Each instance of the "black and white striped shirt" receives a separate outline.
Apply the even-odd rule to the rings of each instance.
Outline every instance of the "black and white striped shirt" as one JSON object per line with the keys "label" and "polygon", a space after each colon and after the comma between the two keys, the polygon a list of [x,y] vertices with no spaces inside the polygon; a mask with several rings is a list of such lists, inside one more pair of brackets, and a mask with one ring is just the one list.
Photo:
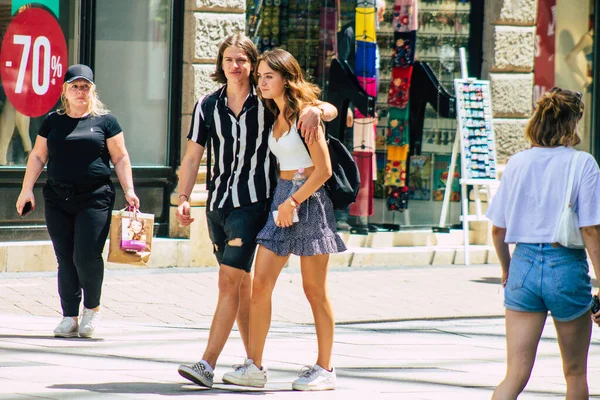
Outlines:
{"label": "black and white striped shirt", "polygon": [[[213,172],[209,186],[208,207],[210,211],[228,206],[239,207],[268,199],[274,186],[271,168],[273,163],[272,156],[268,146],[268,137],[274,118],[257,96],[254,87],[248,96],[238,117],[227,107],[226,85],[209,96],[218,96],[213,118],[211,133]],[[207,132],[204,124],[205,118],[203,107],[200,106],[205,97],[201,97],[195,106],[188,138],[205,147],[207,140]]]}

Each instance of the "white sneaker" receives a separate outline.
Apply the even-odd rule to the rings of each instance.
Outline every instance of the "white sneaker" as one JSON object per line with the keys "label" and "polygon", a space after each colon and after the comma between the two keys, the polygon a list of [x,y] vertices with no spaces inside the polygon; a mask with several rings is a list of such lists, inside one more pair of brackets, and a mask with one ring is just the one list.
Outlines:
{"label": "white sneaker", "polygon": [[304,366],[298,375],[299,377],[293,382],[292,387],[293,390],[306,391],[314,391],[331,390],[335,389],[336,383],[336,374],[334,369],[330,372],[318,365],[312,366]]}
{"label": "white sneaker", "polygon": [[90,309],[84,308],[82,317],[81,318],[81,322],[79,326],[79,337],[89,338],[93,335],[95,328],[100,320],[101,316],[100,311],[94,311]]}
{"label": "white sneaker", "polygon": [[263,369],[259,369],[254,363],[252,359],[246,359],[244,364],[233,366],[234,371],[226,373],[222,378],[224,382],[241,386],[247,386],[263,388],[267,380],[267,369],[263,365]]}
{"label": "white sneaker", "polygon": [[58,325],[54,330],[54,337],[65,337],[67,338],[72,337],[76,337],[78,334],[78,322],[72,317],[64,317]]}
{"label": "white sneaker", "polygon": [[214,372],[208,370],[209,366],[204,359],[191,366],[183,365],[178,366],[178,373],[183,377],[199,385],[204,386],[210,388],[213,386],[213,382]]}

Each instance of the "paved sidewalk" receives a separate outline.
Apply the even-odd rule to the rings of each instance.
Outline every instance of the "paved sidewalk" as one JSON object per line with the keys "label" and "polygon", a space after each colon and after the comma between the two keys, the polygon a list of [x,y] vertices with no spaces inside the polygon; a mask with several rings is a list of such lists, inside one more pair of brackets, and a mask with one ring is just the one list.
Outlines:
{"label": "paved sidewalk", "polygon": [[[499,283],[500,267],[492,265],[468,266],[453,265],[447,267],[427,266],[423,267],[353,268],[331,269],[328,276],[329,288],[337,322],[371,321],[483,316],[503,316],[503,296]],[[210,321],[216,305],[218,272],[216,268],[203,268],[141,269],[106,271],[102,300],[105,319],[150,322],[161,324],[195,324]],[[0,273],[0,314],[8,314],[61,317],[55,273]],[[303,294],[300,269],[286,268],[281,275],[274,291],[273,320],[277,322],[312,323],[312,317],[309,305]]]}
{"label": "paved sidewalk", "polygon": [[[502,297],[498,278],[499,266],[453,266],[448,267],[350,268],[330,270],[329,285],[337,321],[333,360],[338,376],[338,390],[321,393],[291,392],[291,383],[302,365],[314,362],[316,355],[315,335],[308,304],[302,292],[300,270],[285,269],[275,290],[274,320],[265,351],[265,364],[270,368],[270,381],[263,391],[221,384],[221,376],[234,364],[243,361],[244,350],[238,332],[234,330],[217,365],[215,390],[208,390],[191,384],[176,373],[177,364],[197,362],[206,343],[216,298],[217,269],[179,269],[107,271],[103,296],[104,318],[95,339],[57,339],[50,336],[60,317],[55,274],[0,274],[0,400],[78,399],[183,399],[207,396],[231,399],[265,396],[270,399],[406,399],[410,400],[489,399],[494,386],[502,379],[505,369],[505,345]],[[548,320],[530,384],[520,399],[563,399],[565,388],[556,336],[552,323]],[[591,398],[600,398],[600,382],[592,378],[600,374],[600,328],[594,328],[589,368]]]}

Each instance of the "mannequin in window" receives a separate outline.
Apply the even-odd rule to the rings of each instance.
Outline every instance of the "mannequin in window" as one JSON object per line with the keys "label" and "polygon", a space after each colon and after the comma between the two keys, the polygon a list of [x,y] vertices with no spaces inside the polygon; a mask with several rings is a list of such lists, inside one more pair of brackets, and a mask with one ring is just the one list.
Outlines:
{"label": "mannequin in window", "polygon": [[[575,79],[582,85],[580,90],[584,95],[584,102],[591,105],[591,94],[593,82],[592,74],[593,56],[593,45],[594,29],[592,28],[582,35],[571,50],[570,50],[565,58],[566,63],[572,72]],[[591,114],[587,109],[579,125],[579,131],[582,138],[582,143],[577,149],[589,151],[589,147],[585,147],[590,143]],[[578,61],[580,52],[584,55],[586,62],[585,72],[580,66],[581,65]]]}
{"label": "mannequin in window", "polygon": [[[23,143],[23,147],[26,157],[32,149],[32,144],[29,131],[30,118],[17,111],[7,98],[2,106],[2,100],[5,96],[1,83],[0,84],[0,165],[8,165],[7,155],[9,146],[16,127]],[[10,2],[4,6],[0,5],[0,43],[1,43],[8,24],[12,18],[10,17],[11,8]],[[31,5],[24,5],[17,12],[18,14],[28,8],[31,8]]]}
{"label": "mannequin in window", "polygon": [[30,117],[26,116],[15,109],[11,103],[7,101],[0,111],[0,165],[8,165],[7,153],[11,140],[16,127],[22,140],[24,153],[26,157],[32,149],[32,143],[29,133]]}
{"label": "mannequin in window", "polygon": [[[570,51],[565,58],[565,61],[572,71],[582,82],[582,87],[585,89],[589,87],[592,83],[592,73],[593,51],[593,37],[594,31],[591,29],[584,34]],[[578,65],[577,62],[577,55],[582,51],[587,61],[587,71],[584,73]]]}

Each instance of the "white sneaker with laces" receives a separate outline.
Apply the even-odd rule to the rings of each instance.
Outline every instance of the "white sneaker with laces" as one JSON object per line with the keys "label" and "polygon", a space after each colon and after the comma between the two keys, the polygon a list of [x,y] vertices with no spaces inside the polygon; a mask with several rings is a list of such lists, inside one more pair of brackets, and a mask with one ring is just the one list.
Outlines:
{"label": "white sneaker with laces", "polygon": [[202,360],[191,366],[183,365],[178,366],[178,373],[183,377],[201,386],[204,386],[210,388],[213,386],[213,382],[214,372],[208,370],[209,364]]}
{"label": "white sneaker with laces", "polygon": [[224,382],[240,386],[246,386],[262,388],[264,387],[268,377],[266,367],[259,369],[254,363],[252,359],[246,359],[243,365],[238,364],[233,366],[234,371],[226,373],[222,378]]}
{"label": "white sneaker with laces", "polygon": [[90,309],[84,308],[82,317],[81,318],[81,322],[79,325],[79,337],[89,338],[93,335],[95,328],[100,320],[101,316],[100,311],[94,311]]}
{"label": "white sneaker with laces", "polygon": [[54,337],[63,337],[67,338],[72,337],[76,337],[78,334],[78,322],[72,317],[64,317],[58,325],[54,330]]}
{"label": "white sneaker with laces", "polygon": [[293,390],[306,391],[312,391],[333,390],[336,386],[336,374],[333,368],[331,372],[316,364],[313,366],[304,366],[298,375],[299,377],[293,382],[292,387]]}

